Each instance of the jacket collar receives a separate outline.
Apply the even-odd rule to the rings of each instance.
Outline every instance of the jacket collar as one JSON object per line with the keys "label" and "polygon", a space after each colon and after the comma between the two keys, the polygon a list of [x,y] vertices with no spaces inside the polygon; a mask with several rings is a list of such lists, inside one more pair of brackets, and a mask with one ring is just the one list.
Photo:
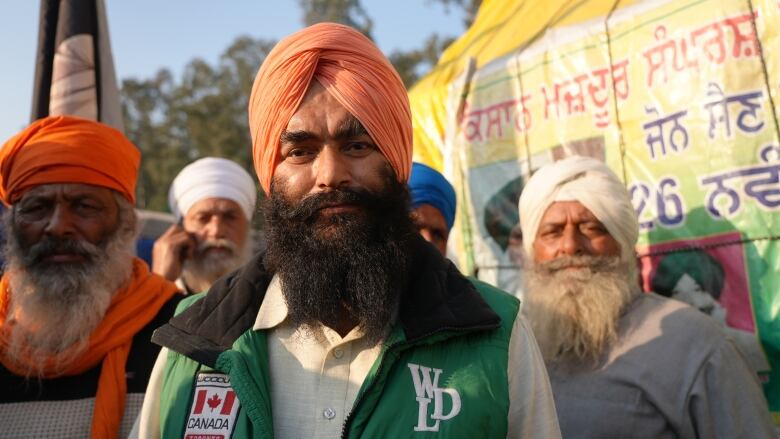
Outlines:
{"label": "jacket collar", "polygon": [[[264,254],[259,254],[239,270],[217,281],[205,296],[157,330],[152,337],[152,341],[209,366],[213,368],[220,353],[229,349],[239,336],[254,326],[261,303],[274,274],[265,269],[263,262]],[[441,256],[437,249],[418,236],[411,244],[412,259],[408,286],[400,298],[398,320],[407,340],[415,341],[441,331],[467,331],[492,329],[500,326],[500,318],[481,297],[471,282],[459,272],[452,262]]]}

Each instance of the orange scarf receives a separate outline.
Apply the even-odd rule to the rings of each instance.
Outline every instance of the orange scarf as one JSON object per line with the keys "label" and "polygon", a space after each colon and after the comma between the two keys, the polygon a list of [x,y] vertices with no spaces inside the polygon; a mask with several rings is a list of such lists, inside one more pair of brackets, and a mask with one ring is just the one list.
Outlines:
{"label": "orange scarf", "polygon": [[[90,369],[102,362],[94,408],[91,430],[93,438],[117,438],[123,414],[127,390],[125,376],[125,365],[130,349],[133,336],[151,321],[166,302],[178,292],[175,285],[152,273],[141,259],[135,258],[133,262],[133,274],[128,284],[115,294],[105,316],[90,336],[88,349],[65,370],[55,371],[54,362],[48,362],[44,367],[44,378],[77,375]],[[24,374],[24,370],[4,356],[10,340],[6,325],[9,303],[8,277],[4,275],[0,281],[0,362],[12,372],[20,375]]]}

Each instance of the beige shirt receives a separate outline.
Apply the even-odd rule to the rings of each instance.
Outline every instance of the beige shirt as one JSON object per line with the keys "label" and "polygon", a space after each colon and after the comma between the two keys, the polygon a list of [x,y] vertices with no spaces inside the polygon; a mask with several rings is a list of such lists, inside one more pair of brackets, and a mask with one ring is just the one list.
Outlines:
{"label": "beige shirt", "polygon": [[[326,327],[316,329],[291,327],[286,320],[288,310],[277,277],[274,277],[266,292],[253,328],[257,330],[267,330],[271,385],[272,411],[275,437],[284,438],[314,437],[327,438],[339,437],[346,417],[350,412],[358,391],[380,351],[380,345],[367,343],[361,332],[356,328],[342,338],[334,331]],[[560,434],[548,378],[536,343],[524,317],[518,314],[513,327],[508,366],[510,404],[508,437],[541,438],[559,438]],[[160,438],[159,397],[162,384],[161,379],[168,351],[163,347],[153,370],[140,418],[140,438]]]}
{"label": "beige shirt", "polygon": [[286,321],[287,309],[277,276],[273,278],[254,325],[253,330],[269,330],[268,345],[274,432],[275,437],[333,438],[341,436],[341,429],[359,390],[371,367],[380,354],[381,344],[368,344],[360,330],[356,327],[343,338],[335,331],[325,326],[316,328],[294,327]]}

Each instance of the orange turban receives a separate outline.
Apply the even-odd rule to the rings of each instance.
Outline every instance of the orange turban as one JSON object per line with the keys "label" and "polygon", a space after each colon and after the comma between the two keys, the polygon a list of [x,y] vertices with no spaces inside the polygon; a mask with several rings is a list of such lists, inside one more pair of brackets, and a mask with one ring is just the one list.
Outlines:
{"label": "orange turban", "polygon": [[133,204],[135,203],[135,187],[140,160],[140,152],[122,133],[113,128],[91,120],[68,116],[49,116],[35,122],[6,142],[0,151],[0,198],[7,205],[13,204],[20,199],[25,192],[35,186],[52,183],[80,183],[106,187],[117,191]]}
{"label": "orange turban", "polygon": [[347,26],[331,23],[320,23],[301,30],[279,42],[264,61],[255,79],[248,107],[250,131],[252,136],[254,165],[261,185],[268,194],[278,159],[281,135],[299,106],[313,78],[317,80],[335,99],[360,121],[394,169],[399,182],[407,182],[410,173],[412,160],[412,135],[411,114],[406,90],[398,74],[384,55],[367,37]]}

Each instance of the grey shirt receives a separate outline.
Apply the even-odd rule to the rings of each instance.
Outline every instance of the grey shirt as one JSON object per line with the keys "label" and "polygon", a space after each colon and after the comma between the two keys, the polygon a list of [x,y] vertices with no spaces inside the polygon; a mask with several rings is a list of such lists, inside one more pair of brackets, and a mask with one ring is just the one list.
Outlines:
{"label": "grey shirt", "polygon": [[653,294],[642,294],[629,307],[620,319],[618,340],[605,354],[597,367],[578,371],[551,368],[549,372],[563,438],[774,438],[774,431],[767,404],[757,378],[742,356],[715,321],[683,303]]}

